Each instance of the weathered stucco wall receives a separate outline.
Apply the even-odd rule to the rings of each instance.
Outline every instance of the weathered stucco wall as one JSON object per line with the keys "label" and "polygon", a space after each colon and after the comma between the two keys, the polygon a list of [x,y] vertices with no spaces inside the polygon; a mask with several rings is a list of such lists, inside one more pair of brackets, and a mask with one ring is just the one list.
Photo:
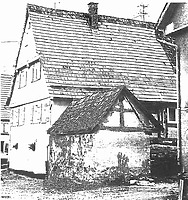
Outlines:
{"label": "weathered stucco wall", "polygon": [[51,136],[50,143],[50,161],[49,178],[67,178],[74,179],[78,181],[99,182],[111,182],[123,176],[125,179],[131,176],[138,176],[138,174],[149,174],[149,164],[148,164],[150,156],[149,141],[149,136],[147,136],[143,133],[134,132],[130,133],[120,132],[114,132],[105,130],[101,130],[95,134],[89,134],[69,136]]}
{"label": "weathered stucco wall", "polygon": [[19,56],[17,67],[18,68],[22,67],[23,66],[29,62],[27,61],[31,61],[34,57],[38,55],[36,52],[36,47],[33,33],[31,24],[30,20],[28,20],[26,26],[25,33],[24,31],[23,39],[20,51]]}

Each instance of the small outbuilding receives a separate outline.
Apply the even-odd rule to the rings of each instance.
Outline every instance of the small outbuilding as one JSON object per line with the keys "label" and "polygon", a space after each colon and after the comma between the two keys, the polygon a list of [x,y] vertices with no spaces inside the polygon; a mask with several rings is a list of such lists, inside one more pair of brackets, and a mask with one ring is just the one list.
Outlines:
{"label": "small outbuilding", "polygon": [[97,182],[112,182],[120,179],[124,181],[131,176],[145,175],[149,174],[150,169],[149,164],[150,157],[149,136],[152,132],[160,132],[163,128],[155,118],[146,109],[128,89],[125,86],[112,89],[103,90],[94,93],[79,100],[72,102],[48,131],[50,135],[50,146],[48,176],[50,178],[64,179],[69,178],[76,181]]}

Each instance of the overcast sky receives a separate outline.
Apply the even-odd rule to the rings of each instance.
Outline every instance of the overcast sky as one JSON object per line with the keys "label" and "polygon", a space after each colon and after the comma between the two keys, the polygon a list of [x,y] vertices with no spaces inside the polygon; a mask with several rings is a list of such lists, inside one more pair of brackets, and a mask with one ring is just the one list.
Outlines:
{"label": "overcast sky", "polygon": [[101,15],[106,15],[125,18],[134,18],[140,20],[138,16],[139,9],[137,6],[141,4],[149,5],[148,6],[145,11],[149,14],[146,17],[146,21],[158,22],[157,20],[164,7],[166,2],[161,0],[147,0],[143,1],[139,0],[1,0],[0,5],[0,25],[1,29],[0,34],[0,42],[1,40],[0,52],[2,56],[0,58],[0,66],[5,68],[12,65],[16,58],[18,50],[18,45],[20,41],[23,30],[25,18],[26,11],[26,7],[27,3],[31,3],[43,6],[55,8],[54,7],[55,2],[57,8],[71,11],[84,12],[88,13],[88,2],[94,2],[98,3],[98,13]]}

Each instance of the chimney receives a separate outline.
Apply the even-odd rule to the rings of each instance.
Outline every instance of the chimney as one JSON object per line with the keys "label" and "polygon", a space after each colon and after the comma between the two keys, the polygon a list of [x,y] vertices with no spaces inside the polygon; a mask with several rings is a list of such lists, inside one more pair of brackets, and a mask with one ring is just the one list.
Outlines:
{"label": "chimney", "polygon": [[89,8],[88,9],[89,14],[90,26],[92,29],[98,29],[98,3],[90,2],[88,5]]}

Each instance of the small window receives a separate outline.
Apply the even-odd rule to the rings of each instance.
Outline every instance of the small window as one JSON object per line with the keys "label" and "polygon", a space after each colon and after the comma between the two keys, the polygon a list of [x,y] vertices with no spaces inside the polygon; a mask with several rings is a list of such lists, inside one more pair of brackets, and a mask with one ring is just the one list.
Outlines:
{"label": "small window", "polygon": [[27,72],[25,68],[24,71],[23,69],[20,73],[19,82],[19,88],[22,88],[26,86],[27,82]]}
{"label": "small window", "polygon": [[10,123],[12,127],[14,124],[14,109],[12,109],[11,112],[11,121],[10,122],[12,123]]}
{"label": "small window", "polygon": [[19,110],[19,124],[20,126],[24,125],[25,121],[25,107],[22,106]]}
{"label": "small window", "polygon": [[1,141],[1,153],[4,153],[4,141]]}
{"label": "small window", "polygon": [[7,142],[5,145],[5,153],[8,154],[8,152],[9,144]]}
{"label": "small window", "polygon": [[168,117],[168,122],[176,122],[177,114],[176,113],[176,109],[174,108],[169,108],[167,109]]}
{"label": "small window", "polygon": [[33,124],[37,124],[41,122],[41,105],[39,104],[35,104],[37,105],[33,105],[32,110],[32,122]]}
{"label": "small window", "polygon": [[42,111],[41,116],[41,123],[46,123],[50,121],[50,115],[49,117],[50,109],[50,103],[45,103],[40,106],[42,106],[41,111]]}
{"label": "small window", "polygon": [[7,124],[3,123],[3,133],[7,132],[6,131],[6,125]]}
{"label": "small window", "polygon": [[3,123],[3,133],[9,132],[9,123]]}
{"label": "small window", "polygon": [[40,80],[41,76],[41,69],[40,62],[38,62],[34,63],[31,67],[32,71],[32,82],[34,82],[38,80]]}
{"label": "small window", "polygon": [[19,109],[18,108],[14,108],[12,111],[12,126],[18,126],[19,118]]}

